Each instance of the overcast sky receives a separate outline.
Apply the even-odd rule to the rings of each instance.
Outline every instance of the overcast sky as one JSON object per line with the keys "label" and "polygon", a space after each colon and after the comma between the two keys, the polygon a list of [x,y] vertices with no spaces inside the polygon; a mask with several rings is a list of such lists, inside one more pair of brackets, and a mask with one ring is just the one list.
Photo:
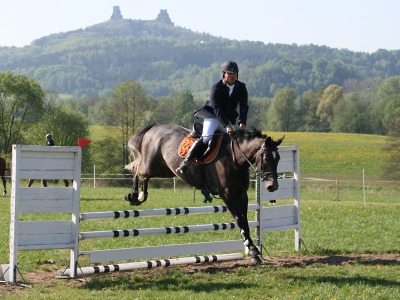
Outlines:
{"label": "overcast sky", "polygon": [[82,28],[106,21],[111,17],[113,6],[119,6],[124,19],[132,19],[151,20],[156,18],[161,9],[167,9],[169,16],[175,25],[203,33],[203,32],[231,39],[302,45],[325,45],[332,48],[347,49],[352,51],[373,52],[379,49],[400,50],[399,30],[400,26],[400,0],[246,0],[217,1],[213,0],[192,1],[187,0],[41,0],[0,0],[0,46],[14,46],[21,47],[30,44],[33,40],[54,33],[64,32]]}

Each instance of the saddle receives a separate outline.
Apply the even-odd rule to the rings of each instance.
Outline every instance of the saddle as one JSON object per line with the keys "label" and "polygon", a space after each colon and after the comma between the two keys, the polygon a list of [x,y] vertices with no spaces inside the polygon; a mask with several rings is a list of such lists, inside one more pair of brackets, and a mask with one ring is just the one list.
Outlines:
{"label": "saddle", "polygon": [[[192,130],[189,135],[186,136],[179,146],[178,151],[179,156],[184,157],[188,155],[189,150],[192,145],[197,139],[201,137],[203,125],[199,123],[194,123]],[[209,141],[207,149],[203,155],[200,159],[196,159],[196,163],[205,164],[212,162],[215,158],[218,153],[223,137],[221,133],[220,135],[215,136]]]}

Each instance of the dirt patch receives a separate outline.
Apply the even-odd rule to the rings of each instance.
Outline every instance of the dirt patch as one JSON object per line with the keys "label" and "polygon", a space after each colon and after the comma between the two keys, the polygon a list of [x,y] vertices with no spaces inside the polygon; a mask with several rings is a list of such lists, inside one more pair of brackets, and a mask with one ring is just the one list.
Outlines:
{"label": "dirt patch", "polygon": [[[350,255],[314,256],[284,257],[275,257],[272,259],[265,258],[259,266],[268,266],[292,268],[295,267],[311,267],[316,264],[325,265],[335,265],[350,266],[355,264],[374,265],[387,265],[400,264],[400,254],[382,254],[378,255],[368,254]],[[32,273],[26,273],[22,275],[27,283],[19,284],[14,284],[0,283],[0,295],[22,295],[29,292],[29,287],[46,282],[46,286],[50,287],[61,282],[68,287],[78,287],[91,281],[91,276],[74,280],[57,278],[61,271],[39,271]],[[200,272],[204,272],[211,273],[223,271],[228,272],[234,272],[240,267],[251,267],[251,263],[249,259],[244,260],[194,265],[179,266],[187,273]],[[154,268],[147,270],[141,270],[141,275],[151,276],[159,272],[163,272],[163,268]],[[118,273],[108,273],[100,276],[119,276]]]}

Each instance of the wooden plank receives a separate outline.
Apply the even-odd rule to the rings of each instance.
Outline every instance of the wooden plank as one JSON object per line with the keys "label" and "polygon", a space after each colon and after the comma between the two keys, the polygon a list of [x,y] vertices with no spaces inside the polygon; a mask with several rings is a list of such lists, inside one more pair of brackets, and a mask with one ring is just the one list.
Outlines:
{"label": "wooden plank", "polygon": [[74,170],[50,170],[52,171],[46,170],[45,171],[39,170],[35,170],[32,169],[28,170],[20,170],[19,173],[19,178],[22,179],[49,179],[47,180],[56,179],[61,179],[72,180],[74,177]]}
{"label": "wooden plank", "polygon": [[279,206],[264,208],[261,210],[260,223],[261,223],[260,227],[262,232],[268,231],[281,230],[293,228],[298,228],[298,223],[296,211],[296,207],[293,205],[287,205],[283,206]]}
{"label": "wooden plank", "polygon": [[40,213],[73,213],[73,188],[57,187],[40,187],[38,188],[20,188],[19,199],[20,213]]}
{"label": "wooden plank", "polygon": [[295,179],[293,178],[286,178],[282,179],[278,179],[279,189],[273,192],[266,191],[265,184],[261,183],[260,188],[260,199],[263,201],[269,200],[290,199],[294,198],[295,194]]}
{"label": "wooden plank", "polygon": [[19,247],[27,246],[34,247],[40,247],[40,249],[52,249],[52,247],[48,248],[50,245],[61,244],[72,244],[75,240],[72,234],[72,221],[28,221],[26,222],[19,222],[18,243]]}
{"label": "wooden plank", "polygon": [[271,220],[283,218],[291,218],[295,216],[296,214],[296,207],[293,205],[284,205],[282,206],[275,206],[263,208],[261,210],[261,214],[260,218],[262,221],[267,220]]}
{"label": "wooden plank", "polygon": [[95,263],[115,261],[142,259],[147,258],[170,257],[185,255],[222,252],[244,250],[243,240],[233,240],[229,241],[220,241],[200,243],[171,245],[135,248],[115,249],[91,251],[81,251],[79,255],[89,255],[90,263]]}

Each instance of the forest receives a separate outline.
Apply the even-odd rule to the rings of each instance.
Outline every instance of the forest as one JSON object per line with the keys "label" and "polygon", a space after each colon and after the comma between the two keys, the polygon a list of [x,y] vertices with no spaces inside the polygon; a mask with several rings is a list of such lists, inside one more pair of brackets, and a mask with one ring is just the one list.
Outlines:
{"label": "forest", "polygon": [[67,98],[111,97],[112,90],[123,81],[135,81],[140,83],[148,94],[154,97],[167,96],[187,90],[199,97],[207,97],[210,87],[220,76],[221,64],[226,60],[231,59],[237,62],[240,68],[240,79],[247,83],[250,95],[258,98],[273,97],[276,91],[285,87],[293,88],[299,95],[310,89],[315,90],[334,84],[345,86],[347,81],[357,81],[366,90],[374,89],[384,78],[400,75],[400,51],[379,50],[373,53],[353,52],[346,49],[335,49],[324,46],[310,45],[265,44],[261,42],[232,40],[203,33],[194,32],[159,19],[151,20],[112,19],[85,28],[62,33],[53,34],[34,40],[31,45],[20,48],[14,47],[0,47],[0,72],[13,72],[36,80],[44,89],[55,91]]}

